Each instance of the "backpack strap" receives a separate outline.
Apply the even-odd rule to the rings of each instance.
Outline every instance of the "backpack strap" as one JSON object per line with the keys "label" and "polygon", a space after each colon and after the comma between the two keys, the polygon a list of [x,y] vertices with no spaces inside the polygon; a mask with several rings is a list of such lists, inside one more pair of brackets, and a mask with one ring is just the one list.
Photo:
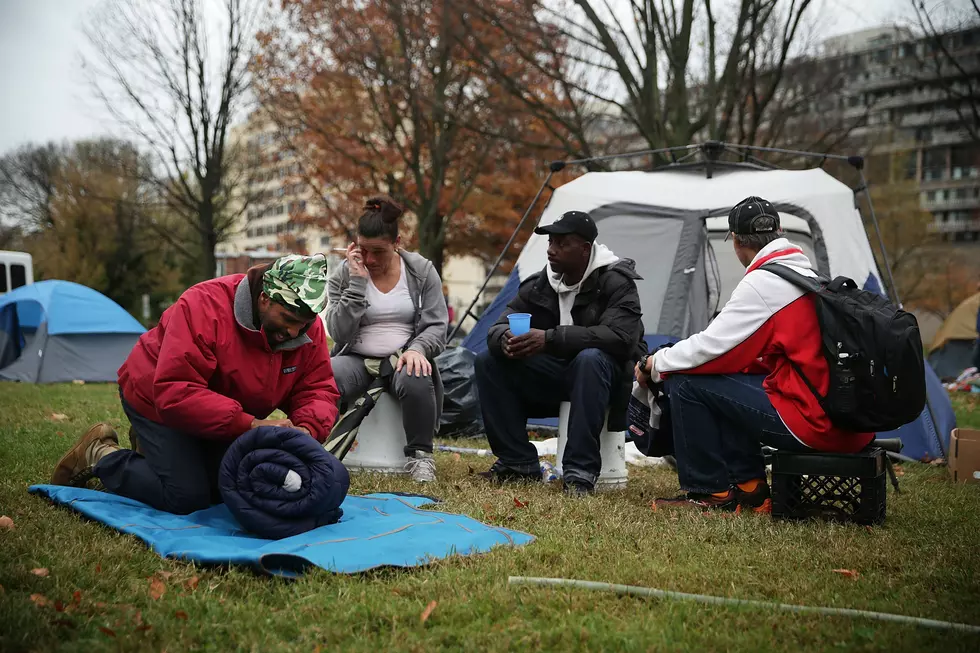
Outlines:
{"label": "backpack strap", "polygon": [[787,266],[772,262],[761,265],[758,269],[769,272],[781,278],[806,291],[816,293],[833,284],[843,278],[839,278],[832,283],[827,279],[820,276],[814,277],[805,276]]}
{"label": "backpack strap", "polygon": [[[786,266],[775,263],[765,263],[757,269],[769,272],[789,282],[807,292],[818,293],[830,285],[838,283],[844,277],[840,277],[832,282],[820,276],[812,277],[805,276]],[[790,360],[790,364],[816,399],[821,408],[826,412],[825,399],[818,391],[801,369],[794,361]]]}

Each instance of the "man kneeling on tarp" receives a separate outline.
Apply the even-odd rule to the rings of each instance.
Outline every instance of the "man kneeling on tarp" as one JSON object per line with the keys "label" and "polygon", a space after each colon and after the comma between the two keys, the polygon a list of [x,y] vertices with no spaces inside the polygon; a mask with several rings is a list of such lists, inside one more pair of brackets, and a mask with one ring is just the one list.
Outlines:
{"label": "man kneeling on tarp", "polygon": [[735,510],[737,506],[762,512],[771,506],[761,443],[786,451],[820,450],[850,453],[862,450],[875,436],[850,432],[834,427],[801,374],[824,393],[829,381],[829,367],[821,352],[821,334],[813,298],[787,280],[759,267],[771,261],[809,277],[815,276],[810,262],[801,249],[779,235],[779,216],[770,202],[751,196],[734,207],[728,218],[737,258],[748,269],[726,305],[705,330],[667,348],[661,348],[637,366],[637,379],[642,384],[659,383],[663,376],[670,407],[676,461],[680,485],[688,494],[672,499],[657,499],[658,504]]}
{"label": "man kneeling on tarp", "polygon": [[[292,255],[278,259],[273,264],[251,268],[247,274],[229,275],[201,283],[185,291],[175,304],[164,312],[158,325],[143,335],[119,371],[121,403],[130,421],[133,450],[119,448],[117,433],[107,423],[95,424],[59,462],[51,483],[83,487],[94,476],[110,491],[172,513],[187,514],[221,501],[216,481],[222,456],[233,439],[258,426],[287,426],[303,431],[322,442],[336,422],[338,393],[330,363],[324,329],[317,316],[326,301],[326,260],[320,255],[305,257]],[[284,420],[260,419],[279,408],[289,416]]]}
{"label": "man kneeling on tarp", "polygon": [[[499,321],[488,331],[488,350],[476,358],[475,373],[487,437],[498,460],[484,476],[493,481],[539,480],[541,476],[537,451],[529,441],[526,429],[527,417],[557,416],[562,401],[571,401],[567,443],[562,462],[564,487],[567,494],[578,495],[592,493],[601,468],[599,436],[608,418],[609,430],[623,430],[634,362],[644,353],[642,317],[633,261],[616,257],[606,246],[595,244],[598,233],[594,221],[585,212],[569,211],[551,225],[535,229],[535,233],[549,236],[548,267],[524,281]],[[530,314],[530,330],[518,336],[510,331],[509,314]]]}

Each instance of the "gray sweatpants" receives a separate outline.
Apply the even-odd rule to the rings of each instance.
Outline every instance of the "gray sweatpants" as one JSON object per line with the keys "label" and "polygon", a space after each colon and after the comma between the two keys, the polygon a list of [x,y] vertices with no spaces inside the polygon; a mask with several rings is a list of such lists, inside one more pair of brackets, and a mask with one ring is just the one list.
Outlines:
{"label": "gray sweatpants", "polygon": [[[398,400],[402,408],[403,426],[406,436],[405,455],[412,457],[415,451],[433,452],[433,438],[437,427],[436,422],[437,411],[435,393],[432,376],[422,377],[409,376],[404,370],[394,374],[389,390]],[[373,379],[366,369],[363,357],[352,354],[331,357],[334,377],[341,395],[341,405],[348,407],[365,392]]]}

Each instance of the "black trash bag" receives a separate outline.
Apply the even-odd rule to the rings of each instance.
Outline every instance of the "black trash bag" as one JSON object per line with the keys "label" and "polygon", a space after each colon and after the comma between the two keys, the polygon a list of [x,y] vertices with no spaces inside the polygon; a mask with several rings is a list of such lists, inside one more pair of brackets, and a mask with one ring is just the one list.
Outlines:
{"label": "black trash bag", "polygon": [[464,347],[457,347],[445,351],[435,358],[435,362],[442,381],[444,392],[443,408],[438,433],[439,437],[465,438],[483,436],[484,428],[475,378],[475,354]]}

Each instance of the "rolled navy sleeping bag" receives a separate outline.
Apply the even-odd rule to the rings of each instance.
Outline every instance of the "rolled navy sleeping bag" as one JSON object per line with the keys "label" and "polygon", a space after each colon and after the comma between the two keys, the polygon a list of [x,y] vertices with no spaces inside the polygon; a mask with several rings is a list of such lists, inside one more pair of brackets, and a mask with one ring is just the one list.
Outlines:
{"label": "rolled navy sleeping bag", "polygon": [[219,473],[219,489],[226,505],[239,522],[249,531],[267,539],[279,539],[299,534],[324,525],[336,523],[344,513],[340,507],[348,492],[350,481],[349,473],[342,463],[311,436],[291,428],[263,426],[247,432],[233,442],[223,457]]}

